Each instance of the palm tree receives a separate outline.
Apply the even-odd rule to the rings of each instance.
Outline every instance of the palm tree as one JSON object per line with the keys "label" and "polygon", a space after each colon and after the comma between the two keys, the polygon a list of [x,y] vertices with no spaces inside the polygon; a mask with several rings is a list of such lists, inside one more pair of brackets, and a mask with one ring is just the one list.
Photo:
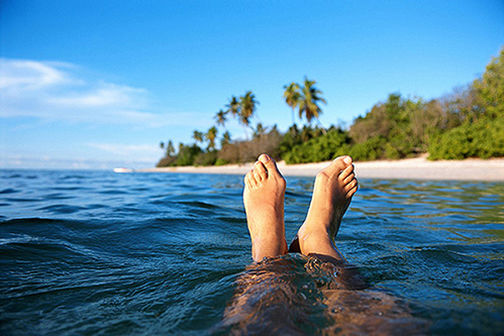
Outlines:
{"label": "palm tree", "polygon": [[223,134],[223,138],[221,140],[221,146],[223,146],[229,144],[231,141],[231,135],[229,131],[227,131]]}
{"label": "palm tree", "polygon": [[232,96],[229,103],[226,105],[227,109],[226,112],[231,114],[232,117],[238,116],[240,108],[240,103],[236,97],[234,96]]}
{"label": "palm tree", "polygon": [[214,149],[215,147],[215,140],[217,136],[218,131],[216,127],[214,126],[210,128],[205,135],[206,140],[209,142],[208,145],[207,149]]}
{"label": "palm tree", "polygon": [[169,140],[166,146],[166,150],[167,156],[170,156],[175,153],[175,149],[171,140]]}
{"label": "palm tree", "polygon": [[255,95],[251,91],[247,91],[244,96],[240,96],[240,107],[239,111],[240,123],[245,127],[250,127],[250,118],[252,118],[256,109],[256,105],[260,103],[255,99]]}
{"label": "palm tree", "polygon": [[299,116],[302,120],[303,114],[304,114],[309,124],[311,124],[311,120],[314,118],[318,119],[319,116],[322,112],[318,104],[320,102],[326,104],[326,100],[320,96],[323,93],[315,87],[316,81],[310,81],[305,77],[304,83],[298,105],[299,109]]}
{"label": "palm tree", "polygon": [[194,140],[198,143],[199,142],[203,142],[203,138],[204,134],[202,132],[195,130],[193,132],[193,136],[192,136]]}
{"label": "palm tree", "polygon": [[265,134],[267,132],[267,128],[262,125],[262,123],[258,123],[256,126],[256,130],[255,130],[253,135],[255,138]]}
{"label": "palm tree", "polygon": [[291,84],[283,86],[285,90],[283,96],[287,105],[291,107],[292,111],[292,120],[293,126],[295,123],[295,112],[294,112],[297,106],[299,105],[301,96],[300,89],[299,85],[297,83],[293,82]]}
{"label": "palm tree", "polygon": [[214,118],[215,118],[217,125],[224,126],[227,119],[226,118],[226,114],[228,113],[222,110],[219,110],[215,116]]}

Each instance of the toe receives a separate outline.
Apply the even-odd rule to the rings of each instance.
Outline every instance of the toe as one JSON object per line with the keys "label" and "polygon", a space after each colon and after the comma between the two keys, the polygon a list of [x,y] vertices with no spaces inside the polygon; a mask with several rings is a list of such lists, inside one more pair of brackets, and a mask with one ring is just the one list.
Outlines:
{"label": "toe", "polygon": [[345,181],[349,176],[353,174],[354,167],[352,163],[351,165],[348,166],[340,173],[339,178],[340,180]]}
{"label": "toe", "polygon": [[266,168],[264,165],[261,161],[257,161],[254,166],[254,171],[256,179],[257,179],[260,181],[264,180],[268,177]]}
{"label": "toe", "polygon": [[349,198],[353,196],[358,189],[358,185],[357,184],[346,193],[346,197]]}
{"label": "toe", "polygon": [[276,163],[269,155],[265,154],[261,154],[258,159],[264,166],[267,171],[268,174],[270,175],[274,174],[281,175],[277,168]]}
{"label": "toe", "polygon": [[349,182],[349,183],[345,185],[344,190],[346,192],[347,192],[357,185],[357,181],[358,180],[354,179],[353,180]]}
{"label": "toe", "polygon": [[251,187],[249,179],[249,173],[247,173],[244,177],[243,181],[245,186],[249,188]]}
{"label": "toe", "polygon": [[345,185],[352,181],[355,177],[355,174],[352,172],[351,174],[347,176],[342,180]]}
{"label": "toe", "polygon": [[255,179],[258,183],[262,181],[263,179],[261,175],[255,170],[253,171],[253,175]]}
{"label": "toe", "polygon": [[348,166],[352,164],[352,160],[350,156],[341,156],[335,159],[334,159],[330,166],[325,169],[330,174],[338,174]]}
{"label": "toe", "polygon": [[255,179],[253,172],[253,170],[250,170],[246,175],[245,180],[247,185],[251,188],[256,186],[257,185],[257,181]]}

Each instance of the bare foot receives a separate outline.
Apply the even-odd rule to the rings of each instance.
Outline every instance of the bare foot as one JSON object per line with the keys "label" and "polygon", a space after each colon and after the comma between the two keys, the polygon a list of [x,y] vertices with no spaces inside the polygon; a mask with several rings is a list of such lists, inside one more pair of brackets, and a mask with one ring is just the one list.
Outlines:
{"label": "bare foot", "polygon": [[316,178],[311,202],[307,217],[304,223],[298,231],[298,240],[300,252],[305,255],[312,254],[320,254],[334,257],[338,259],[343,259],[334,244],[334,238],[338,232],[341,220],[349,205],[352,197],[357,190],[358,186],[357,180],[355,176],[351,157],[347,156],[343,156],[337,158],[326,168],[319,173]]}
{"label": "bare foot", "polygon": [[266,257],[274,257],[287,253],[287,246],[285,238],[284,217],[284,200],[286,184],[285,180],[278,170],[275,161],[265,154],[262,154],[251,171],[247,173],[244,179],[245,185],[243,195],[244,203],[247,217],[247,221],[252,243],[252,256],[255,261],[259,261]]}

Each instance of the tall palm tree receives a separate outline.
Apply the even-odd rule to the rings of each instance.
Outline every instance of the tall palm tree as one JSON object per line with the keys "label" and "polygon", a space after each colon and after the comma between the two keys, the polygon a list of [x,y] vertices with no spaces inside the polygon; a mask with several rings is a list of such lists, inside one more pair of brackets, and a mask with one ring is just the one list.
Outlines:
{"label": "tall palm tree", "polygon": [[255,99],[255,95],[251,91],[247,91],[244,96],[240,96],[240,107],[239,111],[240,123],[245,127],[250,127],[250,118],[252,118],[255,112],[256,106],[260,103]]}
{"label": "tall palm tree", "polygon": [[285,85],[284,88],[285,90],[283,96],[287,105],[291,107],[292,111],[292,120],[293,126],[295,123],[295,112],[294,112],[297,106],[299,105],[301,96],[299,84],[293,82],[288,85]]}
{"label": "tall palm tree", "polygon": [[224,126],[227,120],[226,115],[228,113],[222,110],[219,110],[215,116],[214,118],[215,118],[217,125]]}
{"label": "tall palm tree", "polygon": [[169,140],[166,145],[166,150],[167,156],[170,156],[174,154],[175,153],[175,149],[171,140]]}
{"label": "tall palm tree", "polygon": [[192,136],[194,140],[198,143],[199,142],[203,142],[203,140],[204,134],[202,132],[195,130],[193,132],[193,136]]}
{"label": "tall palm tree", "polygon": [[215,149],[215,140],[217,136],[218,131],[216,127],[214,126],[212,126],[207,132],[205,135],[205,137],[208,142],[208,148],[206,149]]}
{"label": "tall palm tree", "polygon": [[240,103],[237,98],[238,97],[232,96],[229,102],[226,106],[227,108],[226,112],[232,114],[230,115],[234,117],[238,116],[240,108]]}
{"label": "tall palm tree", "polygon": [[313,118],[317,119],[322,112],[322,111],[318,104],[321,102],[326,104],[326,100],[320,96],[323,93],[315,87],[316,81],[310,81],[305,76],[304,85],[302,89],[301,94],[298,106],[299,108],[299,116],[302,120],[303,113],[307,120],[310,125]]}

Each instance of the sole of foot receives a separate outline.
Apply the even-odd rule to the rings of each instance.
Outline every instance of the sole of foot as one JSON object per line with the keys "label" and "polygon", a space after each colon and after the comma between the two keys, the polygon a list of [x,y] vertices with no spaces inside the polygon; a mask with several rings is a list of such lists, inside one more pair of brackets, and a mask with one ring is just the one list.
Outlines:
{"label": "sole of foot", "polygon": [[243,197],[245,209],[247,217],[247,223],[252,243],[252,256],[255,261],[259,261],[266,257],[276,257],[287,253],[287,246],[285,238],[284,215],[284,203],[286,183],[282,175],[279,171],[274,160],[266,154],[261,154],[251,170],[246,175],[244,179],[244,188]]}

